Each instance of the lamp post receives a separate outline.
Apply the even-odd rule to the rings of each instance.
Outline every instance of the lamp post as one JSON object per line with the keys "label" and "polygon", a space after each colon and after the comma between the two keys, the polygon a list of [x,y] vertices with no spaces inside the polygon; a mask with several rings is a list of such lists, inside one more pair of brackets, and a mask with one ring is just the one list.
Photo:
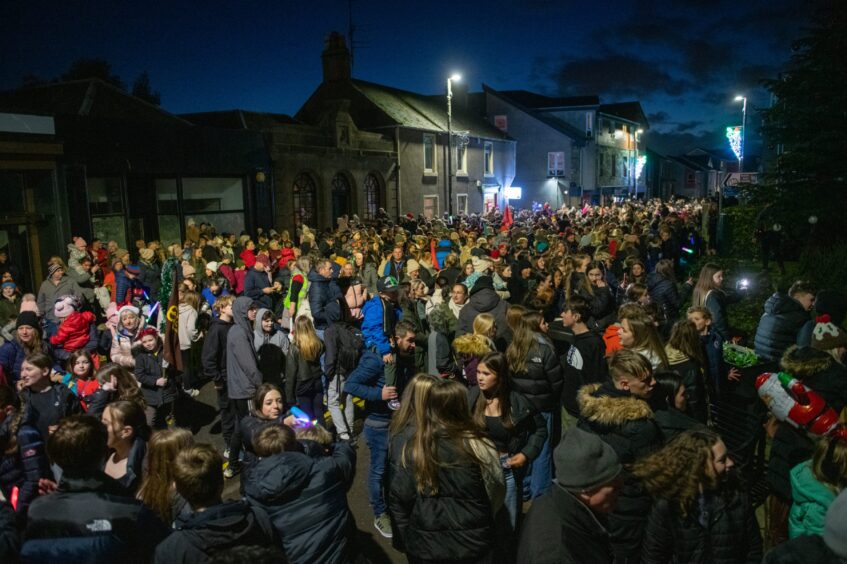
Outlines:
{"label": "lamp post", "polygon": [[637,198],[637,184],[638,180],[636,171],[638,164],[638,136],[643,133],[643,129],[639,128],[634,133],[634,158],[632,163],[631,172],[633,179],[633,198]]}
{"label": "lamp post", "polygon": [[447,188],[448,212],[451,219],[453,215],[452,188],[452,82],[461,80],[461,76],[455,73],[447,78],[447,115],[448,135],[447,146],[448,150],[447,163]]}
{"label": "lamp post", "polygon": [[743,165],[745,153],[746,135],[746,115],[747,97],[745,96],[739,95],[734,98],[735,102],[742,101],[742,119],[741,142],[741,149],[739,157],[739,173],[743,173]]}

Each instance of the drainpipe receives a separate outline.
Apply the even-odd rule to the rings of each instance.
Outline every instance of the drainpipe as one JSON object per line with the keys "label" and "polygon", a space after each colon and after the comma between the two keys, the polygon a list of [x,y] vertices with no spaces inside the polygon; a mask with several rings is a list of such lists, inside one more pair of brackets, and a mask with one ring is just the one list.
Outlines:
{"label": "drainpipe", "polygon": [[400,194],[401,186],[401,179],[400,174],[401,170],[400,161],[400,126],[395,126],[395,138],[396,160],[396,192],[395,196],[396,200],[396,212],[397,214],[395,219],[399,219],[401,212],[401,198]]}

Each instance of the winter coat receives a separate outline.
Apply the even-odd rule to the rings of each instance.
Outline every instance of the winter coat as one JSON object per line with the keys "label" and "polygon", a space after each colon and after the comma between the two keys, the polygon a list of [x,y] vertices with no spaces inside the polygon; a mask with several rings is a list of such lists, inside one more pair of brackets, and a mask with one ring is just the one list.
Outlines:
{"label": "winter coat", "polygon": [[132,497],[114,480],[102,473],[86,478],[72,478],[64,475],[55,493],[37,498],[30,507],[24,544],[21,553],[24,562],[118,562],[122,564],[149,563],[155,548],[169,532],[153,513]]}
{"label": "winter coat", "polygon": [[127,459],[126,470],[126,474],[117,480],[126,491],[131,494],[136,494],[140,485],[142,480],[144,463],[147,451],[147,441],[139,437],[135,437]]}
{"label": "winter coat", "polygon": [[290,562],[340,564],[351,562],[353,558],[352,541],[355,534],[355,524],[348,507],[346,495],[355,474],[355,452],[347,443],[334,443],[330,456],[313,456],[299,452],[283,452],[260,460],[253,469],[245,487],[245,493],[249,502],[267,512],[282,541],[282,546]]}
{"label": "winter coat", "polygon": [[316,359],[310,361],[302,357],[296,345],[292,344],[286,360],[285,400],[290,404],[296,403],[297,396],[304,395],[309,395],[315,387],[320,387],[323,373],[320,361],[320,353]]}
{"label": "winter coat", "polygon": [[257,311],[253,327],[253,345],[258,358],[257,363],[258,369],[262,374],[264,383],[272,383],[278,387],[282,386],[285,369],[286,357],[290,344],[288,337],[283,331],[272,329],[271,333],[264,333],[262,326],[262,319],[270,310],[262,308]]}
{"label": "winter coat", "polygon": [[259,459],[254,450],[254,440],[266,428],[280,425],[282,417],[275,419],[267,419],[254,413],[251,413],[241,419],[238,424],[242,439],[242,444],[244,448],[242,466],[241,491],[243,493],[246,482],[251,473],[254,466]]}
{"label": "winter coat", "polygon": [[201,356],[201,362],[205,378],[214,382],[216,386],[226,386],[227,378],[227,339],[229,331],[233,326],[233,321],[225,322],[218,318],[212,320],[208,332],[204,341]]}
{"label": "winter coat", "polygon": [[22,425],[30,425],[36,427],[43,438],[49,437],[49,427],[56,425],[65,417],[84,413],[78,398],[65,386],[58,384],[54,384],[46,391],[38,393],[41,400],[48,396],[50,401],[36,402],[40,405],[46,405],[41,410],[33,403],[32,398],[35,394],[28,388],[24,388],[20,393],[21,403],[27,407],[22,420]]}
{"label": "winter coat", "polygon": [[308,298],[314,323],[316,329],[325,329],[328,324],[325,312],[326,305],[341,296],[341,292],[335,280],[334,279],[325,277],[313,270],[308,273],[307,278],[309,282]]}
{"label": "winter coat", "polygon": [[[133,354],[135,358],[135,364],[134,375],[139,384],[145,401],[148,406],[155,407],[171,403],[177,399],[177,390],[175,380],[172,376],[167,374],[163,366],[163,352],[160,340],[159,350],[155,353],[146,351],[140,344],[133,348]],[[156,384],[157,380],[163,376],[167,378],[165,386],[161,387]]]}
{"label": "winter coat", "polygon": [[476,375],[478,363],[485,354],[496,351],[493,341],[485,336],[469,333],[455,338],[453,342],[453,349],[458,356],[462,364],[463,374],[466,381],[470,386],[475,386],[477,383]]}
{"label": "winter coat", "polygon": [[[10,384],[16,383],[20,378],[20,372],[22,363],[28,353],[20,343],[16,340],[11,340],[4,343],[0,348],[0,368],[5,375]],[[42,342],[42,353],[51,354],[49,343]]]}
{"label": "winter coat", "polygon": [[571,493],[555,483],[551,491],[534,500],[522,525],[517,557],[517,564],[611,564],[613,560],[610,545],[609,525],[605,516],[593,512]]}
{"label": "winter coat", "polygon": [[83,312],[74,312],[60,323],[57,333],[50,338],[51,344],[61,348],[68,352],[72,352],[82,348],[88,343],[90,336],[90,328],[96,319],[93,313],[87,311]]}
{"label": "winter coat", "polygon": [[512,332],[507,322],[506,313],[509,304],[500,298],[494,289],[482,288],[472,294],[460,312],[456,332],[457,337],[466,334],[473,333],[473,321],[480,313],[490,313],[495,317],[496,329],[495,342],[499,350],[504,350],[512,337]]}
{"label": "winter coat", "polygon": [[802,535],[782,543],[769,551],[762,560],[762,564],[834,563],[839,562],[839,558],[826,544],[821,535]]}
{"label": "winter coat", "polygon": [[110,349],[110,361],[127,368],[134,368],[135,362],[132,352],[132,347],[138,344],[137,335],[144,327],[143,319],[141,317],[137,328],[133,331],[129,331],[121,326],[115,333],[113,337]]}
{"label": "winter coat", "polygon": [[563,382],[562,403],[566,410],[574,417],[579,417],[579,408],[577,402],[577,396],[579,389],[588,384],[599,384],[605,382],[608,377],[608,370],[605,358],[605,345],[603,339],[591,330],[581,334],[574,334],[573,340],[567,351],[560,360],[563,371]]}
{"label": "winter coat", "polygon": [[[822,396],[826,403],[838,413],[847,405],[847,369],[838,363],[827,353],[820,351],[815,352],[810,358],[801,359],[797,347],[791,347],[785,354],[781,362],[782,369],[797,378],[805,385]],[[815,445],[806,433],[784,422],[780,422],[772,441],[767,474],[767,480],[774,493],[787,502],[791,501],[790,471],[800,463],[811,458]]]}
{"label": "winter coat", "polygon": [[365,262],[360,274],[363,283],[367,290],[369,295],[376,296],[378,292],[377,287],[378,277],[376,267],[372,262]]}
{"label": "winter coat", "polygon": [[179,304],[178,329],[178,335],[181,350],[189,350],[192,346],[192,344],[200,340],[201,335],[197,328],[197,324],[198,312],[191,305],[184,303]]}
{"label": "winter coat", "polygon": [[19,562],[21,538],[18,527],[18,520],[14,510],[8,502],[0,502],[0,561],[12,564]]}
{"label": "winter coat", "polygon": [[234,501],[213,506],[199,513],[193,513],[178,522],[176,530],[155,548],[154,564],[199,564],[207,562],[213,555],[236,547],[249,546],[270,546],[275,544],[276,536],[268,516],[262,510],[250,506],[244,501]]}
{"label": "winter coat", "polygon": [[115,303],[119,305],[130,302],[132,298],[132,291],[133,281],[128,278],[124,270],[117,271],[114,271],[115,289],[114,299]]}
{"label": "winter coat", "polygon": [[[19,515],[25,515],[31,502],[38,496],[38,483],[40,478],[53,478],[46,452],[45,441],[37,428],[31,425],[20,425],[14,437],[17,442],[17,447],[13,453],[0,452],[0,490],[7,501],[11,500],[13,489],[18,487],[18,498],[16,510]],[[5,418],[0,425],[0,444],[7,445],[12,438],[11,424],[15,417],[14,413]]]}
{"label": "winter coat", "polygon": [[577,272],[572,273],[571,282],[572,294],[579,296],[586,300],[590,308],[591,312],[590,318],[586,322],[587,326],[593,331],[601,333],[610,325],[615,321],[616,313],[616,303],[609,287],[592,287],[590,294],[585,288],[586,282],[585,280],[586,274]]}
{"label": "winter coat", "polygon": [[672,325],[675,320],[679,317],[679,309],[683,301],[673,280],[668,279],[663,277],[654,271],[647,276],[647,287],[652,303],[657,304],[660,308],[664,315],[667,325]]}
{"label": "winter coat", "polygon": [[438,470],[438,493],[418,492],[414,470],[411,464],[403,465],[400,461],[404,446],[411,438],[408,433],[399,433],[392,438],[389,453],[388,473],[386,477],[387,500],[392,524],[394,546],[416,561],[454,561],[480,559],[491,551],[495,538],[493,513],[481,465],[460,455],[455,445],[445,439],[436,439],[436,451],[438,460],[443,463]]}
{"label": "winter coat", "polygon": [[362,332],[354,326],[343,322],[334,322],[327,329],[324,335],[325,354],[324,363],[324,371],[329,381],[337,377],[345,379],[358,363],[364,348],[364,338]]}
{"label": "winter coat", "polygon": [[[524,396],[514,391],[510,391],[509,398],[511,412],[510,416],[512,424],[511,435],[506,453],[511,456],[522,452],[527,459],[528,463],[537,458],[547,440],[548,435],[545,420],[541,415]],[[468,389],[468,398],[469,408],[472,414],[481,394],[479,386],[474,386]]]}
{"label": "winter coat", "polygon": [[710,290],[706,296],[704,305],[710,312],[712,316],[712,330],[716,331],[725,342],[731,339],[731,331],[726,310],[726,306],[739,300],[739,296],[735,294],[729,294],[722,290]]}
{"label": "winter coat", "polygon": [[264,289],[271,287],[271,283],[268,274],[263,271],[258,271],[250,266],[245,275],[242,295],[252,299],[256,306],[269,309],[272,309],[273,301],[271,295],[263,293]]}
{"label": "winter coat", "polygon": [[[366,350],[362,355],[358,365],[348,376],[344,384],[344,392],[365,400],[366,425],[368,421],[377,424],[387,426],[391,419],[392,412],[388,407],[386,401],[382,399],[382,389],[384,385],[384,366],[381,356],[370,351]],[[399,398],[402,394],[405,384],[415,375],[409,363],[397,363],[395,384]]]}
{"label": "winter coat", "polygon": [[429,324],[421,305],[417,299],[412,299],[402,306],[401,313],[402,311],[401,319],[406,322],[410,323],[414,328],[415,334],[415,339],[414,360],[417,372],[426,372],[426,362],[429,330]]}
{"label": "winter coat", "polygon": [[790,478],[793,502],[789,514],[789,538],[793,538],[803,535],[822,535],[824,530],[824,523],[827,510],[835,499],[836,493],[828,486],[820,482],[814,475],[811,465],[811,461],[805,461],[794,467],[791,471]]}
{"label": "winter coat", "polygon": [[533,343],[527,355],[525,369],[521,372],[512,372],[512,388],[525,396],[539,412],[552,412],[560,410],[563,382],[562,368],[551,343],[539,334],[535,334]]}
{"label": "winter coat", "polygon": [[666,345],[665,350],[669,363],[669,369],[677,373],[682,379],[688,404],[687,413],[702,423],[706,423],[709,403],[709,396],[702,368],[697,362],[678,350]]}
{"label": "winter coat", "polygon": [[[725,495],[713,495],[707,500],[708,509],[705,515],[701,515],[699,509],[692,510],[691,514],[683,518],[669,500],[657,499],[650,512],[644,538],[641,564],[664,564],[668,562],[684,562],[694,564],[759,564],[762,558],[762,541],[754,510],[745,494],[733,492]],[[707,519],[707,525],[701,525],[700,519]]]}
{"label": "winter coat", "polygon": [[18,295],[14,295],[11,300],[4,297],[0,296],[0,327],[4,326],[12,320],[16,318],[20,311],[21,299]]}
{"label": "winter coat", "polygon": [[141,285],[147,288],[151,301],[158,301],[158,297],[161,286],[161,268],[154,262],[148,262],[141,260],[138,265],[141,269],[137,279]]}
{"label": "winter coat", "polygon": [[365,340],[366,348],[375,350],[381,356],[390,353],[392,349],[389,339],[394,333],[394,328],[401,315],[400,309],[393,303],[384,299],[380,295],[376,295],[363,306],[362,332]]}
{"label": "winter coat", "polygon": [[233,316],[234,324],[227,334],[226,351],[226,364],[227,392],[230,399],[251,399],[262,382],[262,374],[258,368],[256,355],[253,345],[254,335],[252,326],[247,317],[248,310],[253,303],[252,298],[243,296],[236,299],[233,305]]}
{"label": "winter coat", "polygon": [[657,409],[654,413],[654,418],[660,429],[664,444],[669,443],[673,438],[686,431],[697,428],[705,428],[705,426],[695,419],[671,406],[666,406],[662,409]]}
{"label": "winter coat", "polygon": [[[632,464],[662,445],[661,432],[647,402],[633,396],[628,392],[616,389],[610,381],[603,384],[591,384],[580,389],[578,396],[581,418],[578,424],[581,428],[597,435],[615,451],[621,464],[625,465]],[[624,484],[620,491],[617,505],[609,518],[613,550],[616,555],[633,557],[639,555],[644,525],[644,517],[650,509],[650,498],[636,478],[625,471]]]}
{"label": "winter coat", "polygon": [[797,342],[799,332],[809,320],[809,314],[798,301],[786,295],[775,293],[765,302],[764,311],[757,328],[754,343],[754,348],[757,355],[763,359],[772,361],[780,359],[786,349]]}

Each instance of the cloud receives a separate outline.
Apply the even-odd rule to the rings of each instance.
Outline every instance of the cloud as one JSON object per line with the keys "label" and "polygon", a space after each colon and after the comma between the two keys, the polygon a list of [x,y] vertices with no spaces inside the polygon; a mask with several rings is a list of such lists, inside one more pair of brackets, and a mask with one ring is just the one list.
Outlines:
{"label": "cloud", "polygon": [[667,112],[663,111],[657,111],[659,112],[652,113],[647,116],[650,123],[654,125],[663,124],[669,121],[670,116]]}
{"label": "cloud", "polygon": [[703,125],[705,123],[700,120],[693,120],[677,123],[675,131],[681,133],[693,130]]}
{"label": "cloud", "polygon": [[598,56],[579,59],[564,57],[559,61],[552,64],[547,75],[561,95],[601,94],[605,97],[617,99],[627,97],[644,97],[655,94],[681,95],[691,87],[689,83],[673,76],[654,61],[623,54],[613,54],[605,56]]}

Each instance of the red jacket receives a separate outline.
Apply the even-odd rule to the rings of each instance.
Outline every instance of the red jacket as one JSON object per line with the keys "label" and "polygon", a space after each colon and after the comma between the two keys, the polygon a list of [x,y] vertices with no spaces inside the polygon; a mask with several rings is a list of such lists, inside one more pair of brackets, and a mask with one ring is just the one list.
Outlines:
{"label": "red jacket", "polygon": [[89,312],[74,312],[63,321],[60,325],[57,333],[50,338],[50,342],[55,346],[61,346],[65,351],[70,352],[83,348],[89,341],[89,336],[90,326],[96,319],[93,313]]}
{"label": "red jacket", "polygon": [[229,288],[234,292],[237,286],[237,282],[235,272],[232,267],[228,264],[221,264],[218,269],[218,273],[222,275],[226,279],[229,284]]}
{"label": "red jacket", "polygon": [[248,249],[244,249],[239,255],[245,264],[247,269],[251,269],[255,265],[256,259],[256,255],[254,251]]}

